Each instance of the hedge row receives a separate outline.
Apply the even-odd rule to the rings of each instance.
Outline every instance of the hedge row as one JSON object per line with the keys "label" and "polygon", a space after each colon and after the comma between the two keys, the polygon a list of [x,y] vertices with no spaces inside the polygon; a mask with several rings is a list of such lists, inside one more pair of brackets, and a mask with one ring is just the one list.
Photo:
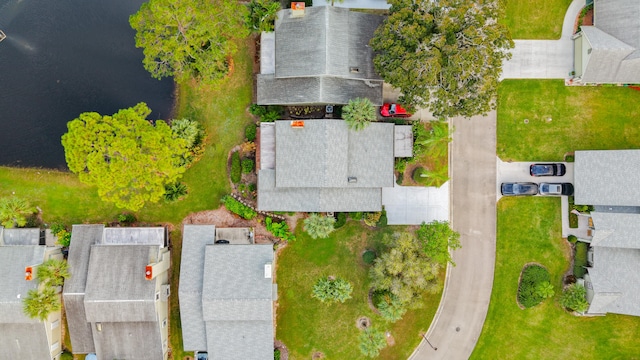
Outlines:
{"label": "hedge row", "polygon": [[222,200],[226,208],[230,211],[248,220],[255,218],[258,214],[253,209],[230,196],[225,196]]}
{"label": "hedge row", "polygon": [[586,271],[585,267],[587,266],[587,258],[588,244],[583,242],[577,242],[575,245],[575,252],[573,273],[577,278],[581,278],[585,276]]}

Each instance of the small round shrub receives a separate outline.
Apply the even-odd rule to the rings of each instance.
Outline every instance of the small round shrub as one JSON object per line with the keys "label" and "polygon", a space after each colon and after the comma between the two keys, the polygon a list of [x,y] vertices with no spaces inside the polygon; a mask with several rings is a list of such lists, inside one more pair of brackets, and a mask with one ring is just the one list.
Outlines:
{"label": "small round shrub", "polygon": [[137,220],[135,216],[133,214],[129,213],[121,213],[123,214],[119,214],[117,217],[118,222],[124,224],[129,224],[133,223]]}
{"label": "small round shrub", "polygon": [[260,117],[266,113],[266,107],[256,104],[252,104],[249,108],[249,112],[253,115]]}
{"label": "small round shrub", "polygon": [[242,172],[241,165],[240,157],[238,153],[239,152],[234,152],[231,157],[231,164],[230,177],[233,183],[237,183],[241,181]]}
{"label": "small round shrub", "polygon": [[429,177],[427,176],[428,172],[425,168],[421,167],[418,167],[413,171],[412,178],[416,183],[425,185],[429,180]]}
{"label": "small round shrub", "polygon": [[255,140],[257,132],[257,127],[255,123],[250,123],[245,129],[245,136],[247,140],[247,141],[251,142]]}
{"label": "small round shrub", "polygon": [[375,260],[376,256],[375,252],[371,250],[366,250],[362,255],[362,259],[365,264],[369,265],[373,264],[374,260]]}
{"label": "small round shrub", "polygon": [[243,159],[241,164],[242,168],[242,172],[246,174],[249,173],[251,173],[254,169],[254,161],[251,159]]}
{"label": "small round shrub", "polygon": [[532,307],[538,304],[544,300],[543,294],[539,290],[540,284],[551,281],[549,272],[545,268],[538,265],[529,265],[524,268],[521,275],[520,283],[518,289],[517,298],[519,303],[526,308]]}
{"label": "small round shrub", "polygon": [[188,191],[187,185],[181,182],[174,183],[165,185],[165,192],[164,197],[167,202],[173,202],[186,195]]}
{"label": "small round shrub", "polygon": [[334,228],[337,229],[345,225],[347,220],[347,216],[346,213],[340,212],[342,213],[336,213],[335,216],[336,217],[336,221],[334,224]]}
{"label": "small round shrub", "polygon": [[63,351],[60,356],[60,360],[72,360],[74,359],[73,354],[67,351]]}
{"label": "small round shrub", "polygon": [[577,237],[573,235],[569,235],[567,239],[570,243],[575,244],[577,241]]}
{"label": "small round shrub", "polygon": [[349,213],[350,218],[351,218],[358,221],[363,219],[363,213],[361,212],[351,212],[353,213]]}

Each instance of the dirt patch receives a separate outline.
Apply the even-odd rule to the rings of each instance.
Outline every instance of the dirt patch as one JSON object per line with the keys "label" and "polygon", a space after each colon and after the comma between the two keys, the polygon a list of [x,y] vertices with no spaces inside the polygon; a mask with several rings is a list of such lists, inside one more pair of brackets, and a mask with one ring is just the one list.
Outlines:
{"label": "dirt patch", "polygon": [[284,343],[278,340],[275,340],[274,343],[274,349],[276,349],[280,350],[280,359],[283,360],[288,360],[288,358],[289,354],[288,349]]}
{"label": "dirt patch", "polygon": [[364,330],[370,327],[371,325],[371,320],[367,317],[363,317],[365,316],[358,318],[356,321],[356,327],[361,330]]}
{"label": "dirt patch", "polygon": [[395,344],[395,340],[391,333],[387,331],[385,334],[386,341],[388,346],[394,346]]}
{"label": "dirt patch", "polygon": [[320,360],[325,358],[325,355],[321,352],[317,351],[312,354],[312,360]]}

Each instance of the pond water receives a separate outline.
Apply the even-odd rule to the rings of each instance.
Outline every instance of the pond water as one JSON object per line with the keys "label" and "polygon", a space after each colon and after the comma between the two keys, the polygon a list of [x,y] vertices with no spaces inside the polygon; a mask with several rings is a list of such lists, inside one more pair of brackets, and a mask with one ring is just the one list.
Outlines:
{"label": "pond water", "polygon": [[137,11],[144,0],[0,0],[0,28],[7,36],[0,44],[0,165],[66,168],[63,148],[59,139],[66,131],[66,123],[85,111],[95,111],[105,115],[145,101],[153,111],[149,118],[168,119],[172,114],[174,85],[171,79],[154,80],[142,65],[142,49],[135,49],[135,31],[130,28],[127,18]]}

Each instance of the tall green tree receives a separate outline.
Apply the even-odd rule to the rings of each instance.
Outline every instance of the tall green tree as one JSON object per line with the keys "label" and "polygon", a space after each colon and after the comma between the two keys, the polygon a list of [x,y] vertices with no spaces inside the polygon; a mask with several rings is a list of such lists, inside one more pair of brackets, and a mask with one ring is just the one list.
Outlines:
{"label": "tall green tree", "polygon": [[277,14],[281,7],[279,1],[267,0],[251,0],[247,5],[248,10],[245,16],[245,23],[249,30],[254,33],[269,32],[273,32],[276,18],[277,18]]}
{"label": "tall green tree", "polygon": [[8,228],[19,227],[23,227],[26,225],[28,217],[36,212],[36,209],[30,205],[28,201],[18,197],[13,196],[5,198],[0,198],[0,224],[4,227]]}
{"label": "tall green tree", "polygon": [[485,114],[495,107],[495,99],[503,61],[511,56],[508,52],[514,45],[507,28],[497,22],[503,11],[500,0],[479,0],[475,1],[461,0],[388,0],[391,5],[389,16],[377,30],[370,44],[377,54],[374,60],[375,69],[386,82],[401,90],[402,95],[400,102],[421,107],[427,106],[437,117],[470,116]]}
{"label": "tall green tree", "polygon": [[117,207],[137,211],[147,202],[156,202],[164,196],[166,184],[175,183],[182,175],[186,169],[182,161],[189,150],[187,141],[177,136],[164,121],[156,121],[154,125],[145,119],[152,112],[143,102],[134,107],[121,110],[113,115],[103,115],[93,112],[82,113],[79,117],[68,123],[68,132],[62,136],[62,144],[65,150],[65,156],[69,169],[76,174],[83,183],[96,186],[102,200],[115,203]]}
{"label": "tall green tree", "polygon": [[237,46],[233,39],[246,37],[248,33],[243,21],[246,7],[229,0],[150,0],[142,5],[139,11],[129,18],[130,26],[136,31],[136,46],[144,49],[143,65],[156,79],[173,76],[180,82],[194,78],[206,83],[214,83],[225,76],[229,70],[229,59],[237,50]]}
{"label": "tall green tree", "polygon": [[46,320],[51,312],[60,310],[61,306],[59,295],[53,287],[45,287],[41,290],[33,289],[28,291],[28,295],[23,301],[23,310],[26,315],[32,318],[42,320],[42,321]]}
{"label": "tall green tree", "polygon": [[328,238],[331,233],[335,230],[334,223],[335,225],[335,218],[328,216],[323,216],[316,213],[313,213],[303,221],[303,228],[313,239],[320,238]]}
{"label": "tall green tree", "polygon": [[376,115],[375,108],[372,103],[368,98],[355,98],[357,99],[350,100],[348,104],[343,107],[342,111],[342,115],[348,126],[352,129],[357,131],[362,130],[368,126],[370,122],[376,120]]}
{"label": "tall green tree", "polygon": [[412,233],[402,232],[396,240],[386,237],[384,243],[391,247],[378,258],[374,262],[369,274],[373,288],[377,291],[387,291],[396,296],[400,303],[409,307],[417,307],[421,306],[420,298],[424,291],[435,293],[441,286],[437,277],[442,265],[438,262],[433,261],[423,250],[423,244]]}
{"label": "tall green tree", "polygon": [[448,262],[455,265],[452,259],[450,251],[451,251],[461,248],[459,233],[451,229],[448,222],[444,221],[435,221],[428,224],[423,222],[420,227],[416,232],[417,237],[422,244],[424,251],[431,259],[440,264],[444,265]]}
{"label": "tall green tree", "polygon": [[68,264],[65,260],[49,259],[37,267],[37,277],[39,282],[46,285],[55,286],[61,286],[64,284],[64,280],[70,277]]}

